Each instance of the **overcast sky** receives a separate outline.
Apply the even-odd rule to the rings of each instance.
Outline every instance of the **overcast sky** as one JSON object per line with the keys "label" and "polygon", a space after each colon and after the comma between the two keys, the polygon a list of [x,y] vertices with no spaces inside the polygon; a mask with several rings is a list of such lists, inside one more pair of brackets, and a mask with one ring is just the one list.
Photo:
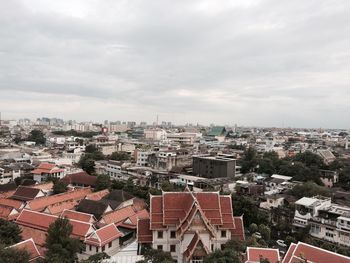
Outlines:
{"label": "overcast sky", "polygon": [[58,0],[0,0],[0,109],[4,118],[39,117],[43,116],[82,120],[129,120],[154,122],[158,113],[160,120],[172,121],[176,123],[229,124],[266,126],[319,127],[350,128],[350,1],[316,0],[211,0],[200,1],[192,0]]}

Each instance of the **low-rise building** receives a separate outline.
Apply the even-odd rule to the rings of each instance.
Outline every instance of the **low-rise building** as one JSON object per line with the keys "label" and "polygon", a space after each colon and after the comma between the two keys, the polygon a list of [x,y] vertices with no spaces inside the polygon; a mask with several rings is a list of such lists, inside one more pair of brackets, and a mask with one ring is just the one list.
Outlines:
{"label": "low-rise building", "polygon": [[244,240],[244,234],[243,221],[242,217],[233,217],[231,196],[222,196],[217,192],[210,192],[194,193],[187,190],[184,192],[165,192],[160,196],[151,196],[150,213],[150,219],[140,219],[138,222],[138,235],[139,251],[141,251],[141,247],[148,246],[171,253],[172,256],[176,262],[186,263],[190,262],[195,263],[203,262],[203,257],[217,249],[222,249],[225,243],[232,239]]}
{"label": "low-rise building", "polygon": [[30,173],[34,174],[33,175],[34,180],[40,183],[40,182],[45,181],[49,177],[62,179],[64,176],[65,170],[56,166],[55,164],[49,163],[40,163],[40,165]]}
{"label": "low-rise building", "polygon": [[337,205],[338,204],[331,203],[331,199],[318,196],[311,198],[306,198],[306,197],[299,199],[296,203],[296,209],[293,224],[298,227],[303,227],[310,226],[310,235],[315,237],[321,239],[341,245],[350,246],[350,207]]}
{"label": "low-rise building", "polygon": [[233,178],[235,176],[235,172],[236,160],[230,157],[222,156],[219,155],[215,156],[204,155],[200,156],[193,156],[193,174],[196,175],[207,178],[231,177]]}

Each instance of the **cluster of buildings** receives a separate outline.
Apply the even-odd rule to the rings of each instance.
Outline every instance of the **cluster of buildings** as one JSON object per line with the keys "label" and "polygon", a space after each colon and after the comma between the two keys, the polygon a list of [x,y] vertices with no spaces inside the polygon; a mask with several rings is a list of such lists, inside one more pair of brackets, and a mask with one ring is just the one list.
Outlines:
{"label": "cluster of buildings", "polygon": [[[36,120],[2,121],[0,127],[0,217],[14,222],[21,227],[24,242],[17,245],[30,248],[33,255],[44,255],[45,235],[50,224],[60,217],[69,218],[73,226],[73,236],[79,238],[86,246],[86,250],[79,254],[81,260],[102,251],[114,257],[128,244],[137,241],[135,252],[138,257],[145,246],[170,252],[176,262],[201,263],[204,257],[217,249],[223,249],[225,243],[231,239],[244,240],[245,234],[242,216],[234,217],[231,194],[251,196],[257,201],[260,210],[270,214],[271,223],[275,224],[281,218],[287,218],[296,229],[310,227],[310,236],[341,246],[350,247],[350,195],[338,188],[339,174],[335,171],[319,170],[320,180],[332,193],[332,199],[319,196],[297,199],[289,194],[289,190],[301,183],[288,176],[277,174],[270,176],[253,172],[243,174],[239,162],[246,147],[254,148],[258,154],[275,151],[280,159],[308,151],[320,156],[326,166],[337,158],[350,159],[348,131],[263,128],[188,125],[178,126],[168,122],[150,125],[128,121],[106,121],[102,123],[67,121],[54,118],[41,118]],[[131,178],[135,185],[160,189],[165,181],[183,192],[163,192],[158,196],[151,196],[149,204],[122,191],[93,191],[96,185],[96,175],[109,175],[110,180],[125,181]],[[271,258],[270,262],[297,262],[303,255],[312,262],[315,253],[329,253],[300,242],[292,245],[284,257],[277,249],[248,248],[243,258],[247,262],[259,262],[261,258]],[[90,146],[94,146],[104,157],[94,161],[94,175],[89,175],[79,167],[79,162]],[[69,192],[53,194],[52,183],[46,182],[53,179],[62,181],[69,185]],[[26,139],[32,130],[40,130],[47,140],[43,145]],[[280,209],[277,217],[271,212]],[[291,214],[287,207],[295,207]]]}

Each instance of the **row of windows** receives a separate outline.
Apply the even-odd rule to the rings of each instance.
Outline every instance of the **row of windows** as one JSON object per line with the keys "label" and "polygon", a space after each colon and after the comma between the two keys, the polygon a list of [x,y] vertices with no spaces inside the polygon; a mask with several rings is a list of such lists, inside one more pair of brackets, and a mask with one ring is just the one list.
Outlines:
{"label": "row of windows", "polygon": [[[176,245],[170,245],[170,252],[176,252]],[[163,245],[158,245],[157,248],[159,250],[163,250]]]}
{"label": "row of windows", "polygon": [[[103,247],[102,245],[101,252],[104,252],[106,247],[106,245],[104,245]],[[93,246],[91,245],[89,245],[89,251],[92,251],[93,250]],[[112,242],[109,242],[108,244],[108,248],[111,248],[112,246]],[[96,253],[100,252],[99,251],[99,247],[95,247]]]}
{"label": "row of windows", "polygon": [[[159,239],[163,239],[163,231],[157,231],[157,238]],[[176,231],[170,231],[170,237],[171,239],[175,239],[176,237]],[[226,230],[222,230],[221,232],[221,236],[222,238],[226,238],[227,236],[227,232]]]}

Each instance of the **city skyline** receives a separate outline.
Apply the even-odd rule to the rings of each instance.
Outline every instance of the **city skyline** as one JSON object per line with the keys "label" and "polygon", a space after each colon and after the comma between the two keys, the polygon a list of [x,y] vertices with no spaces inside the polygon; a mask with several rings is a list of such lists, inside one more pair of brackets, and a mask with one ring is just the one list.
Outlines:
{"label": "city skyline", "polygon": [[350,90],[348,86],[350,68],[348,47],[350,40],[349,13],[350,3],[346,1],[295,1],[291,2],[250,0],[252,1],[202,1],[152,2],[140,1],[133,3],[118,1],[62,1],[58,2],[34,1],[5,1],[1,2],[0,20],[0,110],[9,118],[46,116],[82,120],[124,119],[153,122],[157,114],[174,123],[237,123],[243,126],[326,128],[348,128],[342,117],[349,112]]}

